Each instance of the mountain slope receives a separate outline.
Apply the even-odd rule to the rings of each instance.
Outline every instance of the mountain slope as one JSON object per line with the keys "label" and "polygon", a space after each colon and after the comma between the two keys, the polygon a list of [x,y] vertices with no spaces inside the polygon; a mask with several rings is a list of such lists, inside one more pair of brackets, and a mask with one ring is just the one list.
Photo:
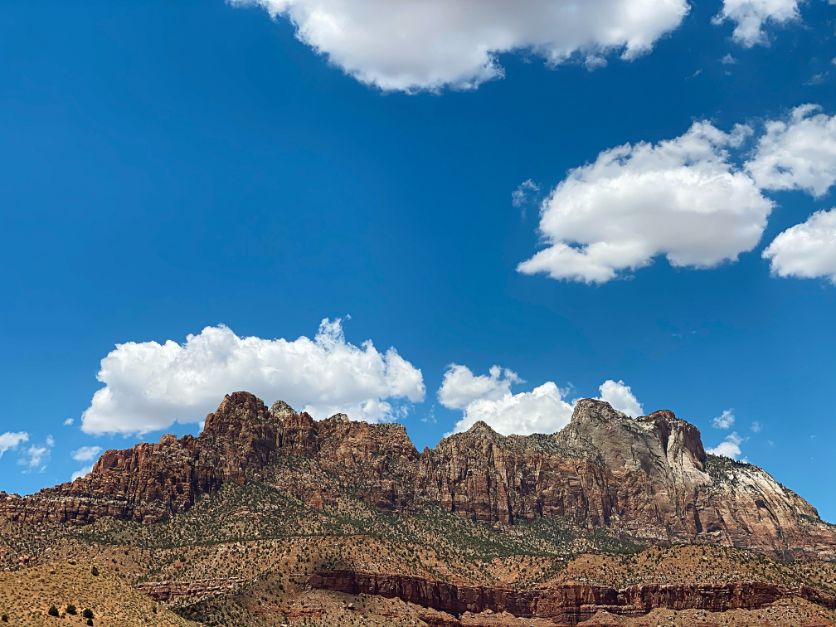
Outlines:
{"label": "mountain slope", "polygon": [[757,467],[705,454],[698,429],[665,410],[632,420],[599,400],[579,400],[570,424],[558,434],[503,437],[479,422],[466,433],[452,435],[419,455],[401,425],[351,422],[343,414],[318,422],[278,401],[270,410],[255,396],[244,392],[228,395],[215,412],[209,415],[199,438],[164,436],[157,444],[141,444],[125,451],[106,451],[90,475],[28,497],[0,495],[0,516],[20,522],[90,523],[105,516],[152,523],[190,508],[201,495],[214,493],[227,483],[237,485],[270,477],[279,487],[285,483],[276,465],[298,459],[314,465],[323,476],[320,480],[294,481],[285,486],[293,496],[320,508],[347,492],[377,508],[407,512],[433,504],[472,520],[512,524],[520,520],[557,517],[589,531],[600,528],[643,540],[717,544],[762,550],[778,556],[836,557],[836,529],[820,520],[812,506]]}
{"label": "mountain slope", "polygon": [[[198,438],[163,436],[159,442],[103,454],[90,475],[28,497],[0,494],[0,567],[15,581],[38,583],[50,572],[58,604],[84,602],[126,624],[142,624],[151,610],[167,621],[191,620],[210,625],[338,624],[537,625],[628,622],[643,616],[671,624],[711,623],[829,624],[836,621],[836,565],[833,528],[820,520],[811,506],[756,467],[705,454],[697,428],[664,411],[633,420],[599,401],[579,401],[570,424],[558,434],[503,437],[481,422],[419,454],[401,426],[354,423],[341,414],[320,422],[277,401],[270,409],[249,393],[227,395]],[[0,611],[50,624],[42,602],[11,589],[0,601]],[[82,597],[95,566],[112,596]]]}

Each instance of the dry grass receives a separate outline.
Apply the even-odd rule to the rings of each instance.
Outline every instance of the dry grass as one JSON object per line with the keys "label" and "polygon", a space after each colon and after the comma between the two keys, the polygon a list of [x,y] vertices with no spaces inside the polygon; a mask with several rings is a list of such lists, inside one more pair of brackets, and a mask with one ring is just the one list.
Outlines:
{"label": "dry grass", "polygon": [[704,545],[652,547],[632,555],[587,554],[579,556],[568,563],[566,568],[544,583],[548,586],[569,583],[587,583],[620,588],[636,584],[667,583],[703,585],[742,582],[759,582],[793,586],[802,583],[836,592],[836,562],[778,562],[752,551]]}
{"label": "dry grass", "polygon": [[[819,562],[780,563],[749,551],[707,546],[641,547],[601,532],[588,534],[554,518],[509,526],[477,524],[432,507],[402,515],[382,512],[345,493],[331,495],[321,510],[295,498],[287,485],[291,476],[299,485],[313,480],[327,482],[321,471],[302,464],[283,470],[281,482],[226,488],[167,522],[150,526],[104,519],[90,526],[29,528],[17,525],[0,526],[0,568],[9,569],[0,573],[0,614],[9,613],[11,625],[85,624],[80,612],[88,606],[95,611],[95,625],[186,625],[188,618],[209,625],[384,625],[445,624],[482,625],[549,624],[494,614],[463,615],[456,624],[454,617],[397,600],[306,590],[307,576],[315,570],[344,569],[413,575],[467,585],[498,585],[523,589],[567,583],[588,583],[621,587],[639,583],[715,584],[748,581],[794,585],[801,583],[832,591],[836,590],[836,564]],[[711,614],[657,611],[630,625],[828,624],[832,614],[808,603],[792,601],[755,612]],[[206,579],[235,581],[227,592],[180,597],[164,607],[131,587],[141,582],[192,582]],[[80,610],[78,616],[47,617],[47,609],[54,604],[63,613],[70,602]],[[601,614],[600,625],[622,620]],[[97,578],[89,572],[93,564],[101,571]]]}
{"label": "dry grass", "polygon": [[[127,626],[132,625],[182,626],[195,624],[185,620],[131,587],[129,583],[109,570],[100,568],[98,577],[92,574],[90,566],[63,562],[47,563],[11,572],[0,572],[0,614],[8,614],[10,625],[86,625],[83,610],[90,608],[93,612],[95,625]],[[60,612],[59,617],[48,616],[48,610],[53,604]],[[76,606],[77,614],[73,616],[66,613],[68,603]]]}

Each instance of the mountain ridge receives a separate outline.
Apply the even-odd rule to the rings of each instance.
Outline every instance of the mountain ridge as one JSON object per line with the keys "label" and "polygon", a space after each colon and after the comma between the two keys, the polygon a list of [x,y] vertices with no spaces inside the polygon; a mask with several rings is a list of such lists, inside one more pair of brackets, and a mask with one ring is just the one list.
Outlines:
{"label": "mountain ridge", "polygon": [[[578,401],[570,424],[558,433],[505,437],[481,422],[418,452],[402,424],[355,422],[342,413],[318,421],[278,400],[269,407],[249,392],[227,394],[198,437],[163,435],[158,442],[104,452],[88,475],[29,496],[0,494],[0,570],[4,580],[50,596],[17,595],[11,585],[0,598],[0,613],[9,613],[11,624],[52,624],[49,607],[90,606],[105,624],[147,624],[147,619],[126,620],[149,612],[170,623],[217,625],[474,625],[747,624],[836,624],[836,528],[819,520],[815,508],[755,466],[707,454],[697,428],[666,410],[633,419],[594,399]],[[111,597],[86,591],[96,580],[106,585]]]}
{"label": "mountain ridge", "polygon": [[[25,497],[0,493],[0,517],[19,522],[88,524],[105,517],[153,523],[190,508],[200,496],[217,492],[223,485],[265,480],[279,459],[297,456],[309,460],[357,493],[362,501],[384,510],[407,511],[430,503],[472,520],[490,524],[507,524],[544,517],[561,517],[586,530],[604,529],[643,540],[682,543],[705,543],[756,549],[781,557],[812,556],[836,559],[836,529],[821,521],[815,508],[758,467],[706,454],[698,428],[665,409],[633,420],[601,400],[578,400],[570,423],[558,433],[527,436],[501,436],[484,423],[475,423],[468,431],[443,438],[437,446],[418,452],[402,425],[351,421],[343,413],[318,421],[278,400],[269,410],[262,400],[245,391],[226,395],[216,411],[209,414],[199,437],[163,435],[157,443],[141,443],[129,449],[104,451],[89,475]],[[296,484],[293,494],[305,502],[325,506],[342,487]]]}

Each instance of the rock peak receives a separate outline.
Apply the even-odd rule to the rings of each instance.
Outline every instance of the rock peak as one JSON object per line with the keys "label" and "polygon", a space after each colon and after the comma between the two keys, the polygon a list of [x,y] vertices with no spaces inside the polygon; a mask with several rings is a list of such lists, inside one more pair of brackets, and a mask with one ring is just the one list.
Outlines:
{"label": "rock peak", "polygon": [[270,406],[270,413],[275,419],[282,420],[296,413],[296,411],[286,402],[282,400],[277,400]]}
{"label": "rock peak", "polygon": [[467,434],[476,435],[480,435],[495,436],[500,435],[492,427],[482,420],[477,420],[466,432]]}
{"label": "rock peak", "polygon": [[643,539],[719,543],[791,554],[836,556],[836,530],[819,521],[815,508],[757,468],[729,463],[705,454],[698,429],[665,409],[634,420],[599,399],[578,400],[571,423],[555,435],[503,436],[481,420],[464,432],[445,439],[419,456],[401,424],[342,423],[342,415],[318,422],[305,412],[295,413],[286,402],[275,402],[271,411],[253,394],[238,392],[226,396],[215,411],[207,416],[204,431],[198,438],[163,436],[159,444],[143,443],[125,451],[107,450],[87,476],[28,497],[0,497],[0,521],[87,523],[105,517],[153,523],[191,507],[201,495],[218,492],[224,484],[241,485],[247,482],[273,482],[313,508],[331,507],[346,487],[366,504],[388,510],[404,510],[428,504],[476,521],[506,523],[550,517],[562,518],[584,529],[608,528]]}
{"label": "rock peak", "polygon": [[225,396],[216,411],[207,415],[201,437],[211,437],[223,435],[232,437],[241,432],[243,424],[263,423],[269,421],[269,413],[263,401],[250,392],[234,392]]}
{"label": "rock peak", "polygon": [[577,400],[570,422],[579,422],[589,420],[600,421],[621,420],[629,417],[615,409],[607,402],[599,399],[589,398]]}
{"label": "rock peak", "polygon": [[259,409],[265,406],[262,400],[253,394],[246,391],[237,391],[226,395],[219,405],[215,413],[224,413],[241,409]]}
{"label": "rock peak", "polygon": [[221,402],[222,405],[224,401],[241,402],[247,402],[252,400],[259,401],[261,400],[255,394],[250,392],[246,390],[240,390],[226,394],[224,398]]}
{"label": "rock peak", "polygon": [[645,416],[640,417],[644,420],[656,420],[677,421],[682,421],[675,414],[672,410],[664,409],[655,411]]}

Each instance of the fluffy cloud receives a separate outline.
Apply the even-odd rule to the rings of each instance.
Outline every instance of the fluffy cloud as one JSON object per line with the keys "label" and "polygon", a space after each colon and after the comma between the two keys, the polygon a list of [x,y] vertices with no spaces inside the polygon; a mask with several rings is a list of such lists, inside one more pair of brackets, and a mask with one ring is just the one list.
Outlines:
{"label": "fluffy cloud", "polygon": [[771,271],[774,275],[782,277],[815,278],[827,278],[836,285],[836,208],[826,211],[816,212],[804,222],[789,228],[779,234],[763,252],[763,257],[770,260]]}
{"label": "fluffy cloud", "polygon": [[754,157],[745,165],[760,187],[772,190],[784,190],[801,189],[815,196],[822,196],[836,181],[836,115],[828,116],[816,105],[808,104],[794,108],[787,120],[775,120],[767,122],[765,132],[759,140]]}
{"label": "fluffy cloud", "polygon": [[706,268],[737,259],[738,255],[752,249],[759,241],[773,206],[747,174],[736,169],[729,161],[728,148],[738,148],[752,130],[738,125],[731,134],[723,132],[706,122],[697,122],[681,137],[657,143],[627,144],[602,152],[593,163],[572,170],[542,205],[540,231],[548,246],[517,267],[519,271],[528,274],[545,273],[553,278],[601,284],[615,278],[622,272],[648,266],[656,256],[664,255],[673,266]]}
{"label": "fluffy cloud", "polygon": [[736,42],[746,47],[768,43],[764,28],[767,23],[782,24],[799,18],[799,4],[804,0],[724,0],[720,14],[715,19],[715,23],[721,23],[728,20],[733,21],[736,25],[733,32],[733,37]]}
{"label": "fluffy cloud", "polygon": [[45,446],[38,446],[32,445],[25,450],[25,455],[21,457],[19,461],[20,465],[26,467],[27,471],[38,471],[43,472],[46,468],[50,455],[50,449]]}
{"label": "fluffy cloud", "polygon": [[718,416],[712,419],[712,427],[720,429],[730,429],[734,424],[736,419],[732,409],[726,409]]}
{"label": "fluffy cloud", "polygon": [[541,56],[552,66],[579,55],[591,66],[603,64],[606,53],[619,51],[623,59],[631,59],[650,50],[658,39],[678,26],[690,8],[686,0],[529,0],[523,4],[493,0],[229,0],[234,5],[259,5],[276,18],[287,18],[295,26],[297,37],[357,80],[384,90],[435,90],[443,87],[472,88],[504,74],[497,56],[502,53],[525,50]]}
{"label": "fluffy cloud", "polygon": [[5,432],[0,435],[0,456],[1,458],[6,451],[17,449],[19,445],[28,441],[29,439],[29,434],[25,432]]}
{"label": "fluffy cloud", "polygon": [[523,382],[515,372],[494,365],[487,375],[475,375],[468,367],[453,363],[446,371],[438,395],[439,402],[447,408],[464,410],[462,417],[455,425],[454,432],[464,432],[481,419],[503,435],[517,434],[524,435],[535,433],[554,433],[569,423],[574,406],[564,400],[564,393],[554,382],[548,382],[528,392],[512,394],[511,385]]}
{"label": "fluffy cloud", "polygon": [[78,478],[85,476],[91,472],[94,464],[92,462],[98,457],[102,450],[102,448],[98,446],[83,446],[72,452],[72,459],[78,462],[91,462],[73,473],[70,480],[73,481]]}
{"label": "fluffy cloud", "polygon": [[102,448],[98,446],[83,446],[72,452],[72,459],[79,462],[87,462],[92,461],[98,457],[102,450]]}
{"label": "fluffy cloud", "polygon": [[707,449],[707,453],[720,456],[724,456],[735,460],[739,459],[742,454],[742,451],[740,445],[744,440],[735,432],[728,434],[724,440],[715,447]]}
{"label": "fluffy cloud", "polygon": [[508,394],[495,400],[481,399],[471,402],[465,409],[463,417],[455,424],[454,432],[465,431],[481,419],[502,435],[544,433],[549,434],[560,430],[569,423],[574,406],[564,400],[564,392],[553,382],[547,382],[531,391],[514,394]]}
{"label": "fluffy cloud", "polygon": [[464,409],[472,402],[479,399],[488,400],[497,400],[510,394],[511,384],[522,382],[515,372],[496,366],[491,367],[488,375],[475,375],[468,367],[457,364],[451,364],[445,372],[442,383],[438,393],[438,400],[443,406],[453,409]]}
{"label": "fluffy cloud", "polygon": [[536,182],[529,178],[522,182],[512,193],[512,205],[517,208],[524,208],[532,196],[541,190]]}
{"label": "fluffy cloud", "polygon": [[74,472],[71,477],[71,482],[78,478],[85,476],[92,472],[93,464],[89,464],[89,465],[81,468]]}
{"label": "fluffy cloud", "polygon": [[[510,385],[523,382],[514,372],[497,366],[491,368],[488,375],[475,375],[467,366],[452,364],[446,372],[438,396],[440,403],[447,408],[463,410],[462,418],[455,425],[453,432],[464,432],[481,419],[502,435],[543,433],[550,434],[558,431],[568,424],[571,418],[575,402],[565,400],[566,392],[551,381],[527,391],[514,394]],[[642,414],[642,407],[624,381],[607,380],[600,387],[601,398],[619,410],[634,416]]]}
{"label": "fluffy cloud", "polygon": [[35,472],[43,472],[45,471],[51,456],[52,449],[55,443],[54,439],[50,434],[42,445],[31,445],[22,452],[18,460],[18,464],[24,467],[24,473]]}
{"label": "fluffy cloud", "polygon": [[345,340],[340,320],[332,321],[325,319],[313,339],[304,336],[294,340],[241,337],[225,326],[208,327],[196,335],[189,335],[184,344],[169,340],[162,344],[155,342],[131,342],[119,345],[102,360],[98,378],[105,386],[94,394],[91,404],[82,417],[82,430],[88,433],[144,433],[166,428],[175,422],[199,423],[207,413],[215,408],[225,393],[237,390],[251,391],[267,401],[281,399],[320,418],[342,411],[357,419],[380,421],[397,415],[399,410],[392,400],[423,401],[425,390],[421,371],[402,358],[393,347],[382,353],[368,340],[358,347]]}
{"label": "fluffy cloud", "polygon": [[631,387],[620,380],[619,381],[607,380],[599,387],[600,399],[609,403],[613,408],[626,414],[632,417],[636,417],[643,414],[643,407],[633,393]]}
{"label": "fluffy cloud", "polygon": [[62,424],[65,426],[72,426],[74,423],[74,418],[70,418],[72,417],[65,419]]}

